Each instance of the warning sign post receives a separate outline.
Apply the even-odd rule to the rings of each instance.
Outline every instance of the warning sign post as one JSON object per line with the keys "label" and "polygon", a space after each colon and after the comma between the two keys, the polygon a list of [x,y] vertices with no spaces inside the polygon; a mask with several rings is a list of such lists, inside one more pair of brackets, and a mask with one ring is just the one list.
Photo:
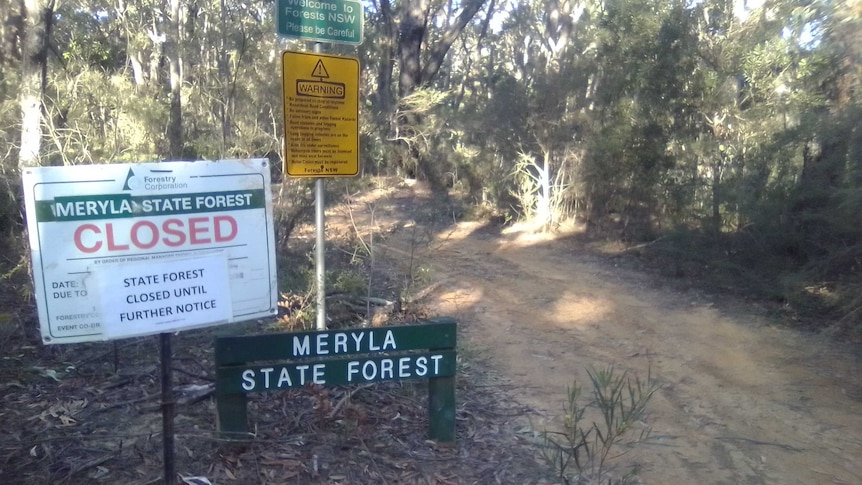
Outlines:
{"label": "warning sign post", "polygon": [[285,128],[285,151],[284,172],[293,177],[339,177],[354,176],[358,174],[358,107],[359,61],[353,58],[324,55],[317,53],[283,52],[283,77]]}

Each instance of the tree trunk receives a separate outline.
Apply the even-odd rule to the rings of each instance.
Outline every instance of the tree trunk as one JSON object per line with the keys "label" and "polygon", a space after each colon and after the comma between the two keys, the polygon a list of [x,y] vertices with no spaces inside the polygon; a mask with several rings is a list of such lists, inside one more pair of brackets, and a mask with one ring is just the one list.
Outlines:
{"label": "tree trunk", "polygon": [[221,97],[218,114],[220,118],[221,130],[220,157],[225,158],[230,145],[231,129],[230,111],[229,106],[231,102],[230,75],[228,63],[227,19],[226,6],[225,0],[220,0],[220,8],[221,46],[217,61],[219,78],[221,83]]}
{"label": "tree trunk", "polygon": [[54,0],[24,0],[24,22],[21,67],[20,104],[22,117],[21,140],[19,155],[19,169],[41,165],[41,156],[40,152],[42,136],[43,106],[42,100],[47,82],[47,62],[48,44],[53,20]]}
{"label": "tree trunk", "polygon": [[377,82],[377,96],[381,113],[387,116],[392,108],[392,86],[397,37],[395,21],[392,15],[390,0],[380,0],[379,11],[381,18],[382,25],[380,38],[378,40],[378,44],[381,48],[381,57],[378,68]]}
{"label": "tree trunk", "polygon": [[471,0],[465,3],[455,21],[445,29],[439,41],[433,46],[429,47],[426,64],[422,66],[421,61],[422,45],[429,21],[428,0],[412,0],[403,2],[400,19],[399,65],[401,74],[399,80],[399,96],[402,98],[412,93],[418,88],[434,79],[438,72],[446,55],[454,42],[463,31],[469,22],[483,6],[486,0]]}
{"label": "tree trunk", "polygon": [[711,198],[712,215],[711,226],[712,231],[716,234],[720,233],[722,226],[720,207],[721,205],[721,162],[714,162],[712,165]]}
{"label": "tree trunk", "polygon": [[[465,70],[465,76],[460,85],[456,99],[453,105],[453,109],[457,112],[460,108],[464,98],[467,84],[466,80],[470,77],[475,58],[469,52],[465,42],[464,51],[464,55],[468,60],[467,68]],[[482,47],[487,35],[491,20],[494,14],[496,0],[491,0],[486,15],[479,33],[475,40],[475,50],[477,54],[481,55]],[[487,93],[487,86],[490,81],[490,76],[482,80],[485,84],[484,89]],[[494,66],[493,60],[494,56],[493,51],[489,57],[489,66]],[[471,85],[471,92],[475,94],[476,89]],[[487,72],[494,72],[491,69]]]}
{"label": "tree trunk", "polygon": [[420,86],[422,81],[421,56],[421,48],[423,39],[425,35],[426,24],[427,0],[415,0],[404,2],[400,20],[399,63],[400,70],[399,85],[399,98],[403,98],[411,94]]}
{"label": "tree trunk", "polygon": [[537,208],[536,212],[538,221],[541,225],[542,229],[546,231],[550,229],[553,221],[551,202],[551,193],[552,189],[550,173],[550,149],[542,147],[542,164],[539,168],[539,177],[540,185],[537,197]]}
{"label": "tree trunk", "polygon": [[170,15],[166,43],[166,48],[169,64],[170,97],[169,116],[167,135],[169,146],[169,159],[178,160],[183,159],[183,138],[181,90],[182,86],[180,25],[180,0],[170,0]]}
{"label": "tree trunk", "polygon": [[19,41],[23,38],[24,22],[23,2],[10,2],[5,5],[0,7],[0,18],[6,18],[6,23],[0,23],[0,81],[5,77],[3,70],[7,66],[13,65],[13,61],[20,61]]}
{"label": "tree trunk", "polygon": [[[422,65],[422,47],[430,20],[429,0],[410,0],[402,3],[400,21],[399,62],[400,72],[398,93],[401,100],[435,78],[451,46],[485,2],[487,0],[471,0],[464,5],[455,21],[448,26],[438,42],[429,49],[426,64]],[[445,186],[440,176],[440,169],[423,156],[415,146],[409,146],[408,153],[421,173],[425,175],[432,190],[436,192],[446,192]],[[397,122],[405,125],[419,126],[422,122],[421,115],[399,116]]]}
{"label": "tree trunk", "polygon": [[133,76],[134,84],[136,88],[143,88],[146,84],[146,78],[145,78],[143,66],[140,59],[140,53],[136,52],[131,52],[129,55],[129,59],[131,64]]}
{"label": "tree trunk", "polygon": [[443,63],[446,55],[454,42],[458,38],[472,18],[475,16],[487,0],[470,0],[464,4],[456,20],[446,29],[438,42],[429,51],[426,64],[423,66],[420,78],[420,83],[427,83],[434,79]]}

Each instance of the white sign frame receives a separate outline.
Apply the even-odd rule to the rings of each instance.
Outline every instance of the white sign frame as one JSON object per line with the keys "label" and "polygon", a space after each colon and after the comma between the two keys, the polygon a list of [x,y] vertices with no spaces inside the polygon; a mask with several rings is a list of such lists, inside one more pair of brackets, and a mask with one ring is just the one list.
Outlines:
{"label": "white sign frame", "polygon": [[[270,164],[266,159],[90,165],[27,168],[22,174],[37,307],[43,344],[56,344],[109,340],[269,317],[277,314],[277,286]],[[195,304],[192,292],[208,293],[202,315],[185,314],[166,323],[165,318],[143,319],[125,329],[118,321],[104,322],[104,315],[116,315],[121,311],[159,312],[147,298],[123,288],[125,279],[163,274],[172,265],[181,268],[206,267],[206,276],[228,279],[227,283],[202,279],[169,287],[179,293],[156,303],[178,314],[177,305]],[[151,276],[152,288],[158,286],[160,276]]]}

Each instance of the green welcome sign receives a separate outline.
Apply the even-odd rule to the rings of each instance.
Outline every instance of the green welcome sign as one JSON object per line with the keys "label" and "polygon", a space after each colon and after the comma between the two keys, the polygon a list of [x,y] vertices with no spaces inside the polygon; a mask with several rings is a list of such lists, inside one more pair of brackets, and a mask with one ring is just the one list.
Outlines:
{"label": "green welcome sign", "polygon": [[309,385],[336,386],[376,382],[418,379],[429,381],[429,437],[443,442],[455,441],[455,425],[456,321],[446,318],[437,318],[417,325],[228,337],[217,338],[215,348],[217,409],[220,435],[227,440],[242,440],[248,433],[246,394],[258,392],[271,392]]}
{"label": "green welcome sign", "polygon": [[314,41],[358,45],[363,42],[363,9],[360,1],[356,0],[277,0],[276,4],[277,12],[277,31],[278,35],[289,38]]}

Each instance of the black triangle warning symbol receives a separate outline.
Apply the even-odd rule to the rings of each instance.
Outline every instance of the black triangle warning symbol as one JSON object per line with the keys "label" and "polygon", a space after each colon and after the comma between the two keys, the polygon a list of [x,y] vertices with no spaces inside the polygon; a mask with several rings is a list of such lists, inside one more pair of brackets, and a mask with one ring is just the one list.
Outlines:
{"label": "black triangle warning symbol", "polygon": [[311,75],[312,77],[325,78],[329,78],[329,74],[324,65],[322,59],[317,62],[314,68]]}

